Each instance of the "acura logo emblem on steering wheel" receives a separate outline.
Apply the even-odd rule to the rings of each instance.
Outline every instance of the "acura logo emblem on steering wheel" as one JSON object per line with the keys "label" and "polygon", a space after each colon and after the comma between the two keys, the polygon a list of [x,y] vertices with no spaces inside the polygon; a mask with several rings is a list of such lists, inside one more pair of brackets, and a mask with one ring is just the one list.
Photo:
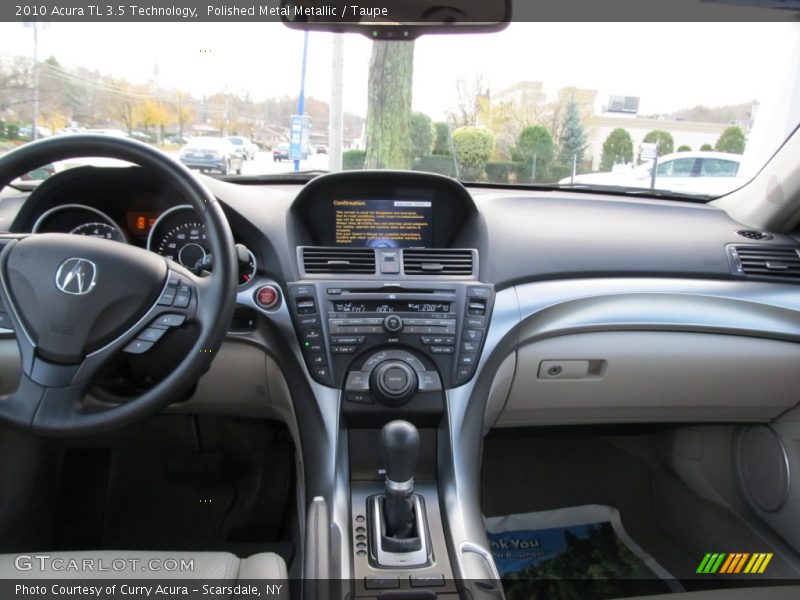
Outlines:
{"label": "acura logo emblem on steering wheel", "polygon": [[82,295],[88,293],[95,286],[97,269],[96,265],[91,261],[81,258],[73,257],[65,260],[60,266],[56,273],[55,282],[57,288],[64,293],[74,295]]}

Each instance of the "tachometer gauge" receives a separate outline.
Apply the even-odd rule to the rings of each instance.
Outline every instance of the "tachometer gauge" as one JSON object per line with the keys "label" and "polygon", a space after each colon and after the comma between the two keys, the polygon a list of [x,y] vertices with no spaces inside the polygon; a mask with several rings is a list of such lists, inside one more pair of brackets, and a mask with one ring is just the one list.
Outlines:
{"label": "tachometer gauge", "polygon": [[97,222],[91,222],[82,224],[72,229],[69,233],[78,235],[82,235],[104,239],[120,242],[126,242],[125,237],[119,229],[107,223]]}

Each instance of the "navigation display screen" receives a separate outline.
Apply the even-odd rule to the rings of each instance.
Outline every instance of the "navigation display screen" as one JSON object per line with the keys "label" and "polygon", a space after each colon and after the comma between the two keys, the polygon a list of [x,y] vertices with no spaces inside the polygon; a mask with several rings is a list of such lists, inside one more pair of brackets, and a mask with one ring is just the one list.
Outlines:
{"label": "navigation display screen", "polygon": [[334,199],[333,204],[335,235],[335,244],[340,246],[359,247],[397,248],[414,247],[430,247],[432,240],[432,202],[427,200],[347,199]]}
{"label": "navigation display screen", "polygon": [[358,313],[362,312],[381,313],[403,312],[424,313],[445,313],[450,312],[451,302],[434,302],[402,301],[398,300],[396,301],[337,301],[333,302],[334,312],[349,313]]}

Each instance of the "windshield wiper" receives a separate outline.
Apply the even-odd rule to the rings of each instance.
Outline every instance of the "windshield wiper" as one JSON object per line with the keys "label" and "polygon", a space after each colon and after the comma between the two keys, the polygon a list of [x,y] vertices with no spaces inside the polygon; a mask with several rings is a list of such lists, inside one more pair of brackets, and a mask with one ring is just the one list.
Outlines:
{"label": "windshield wiper", "polygon": [[278,182],[305,183],[316,177],[330,172],[331,171],[320,169],[310,169],[312,170],[294,171],[254,175],[223,176],[218,178],[228,181],[239,183]]}
{"label": "windshield wiper", "polygon": [[[595,193],[660,198],[700,203],[705,203],[715,197],[707,194],[679,192],[662,189],[638,188],[624,186],[577,183],[568,184],[550,183],[533,183],[531,184],[519,184],[513,187],[546,191],[573,191],[581,193]],[[465,185],[481,187],[498,187],[507,188],[509,185],[479,182],[461,181]]]}

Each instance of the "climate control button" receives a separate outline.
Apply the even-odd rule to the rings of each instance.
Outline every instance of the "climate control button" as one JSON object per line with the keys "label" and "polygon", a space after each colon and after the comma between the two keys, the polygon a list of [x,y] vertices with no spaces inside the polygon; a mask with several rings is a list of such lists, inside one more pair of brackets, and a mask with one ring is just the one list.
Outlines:
{"label": "climate control button", "polygon": [[394,406],[399,406],[407,402],[417,389],[418,379],[415,370],[406,363],[399,360],[389,360],[380,364],[373,370],[370,383],[370,387],[378,400],[387,405]]}

